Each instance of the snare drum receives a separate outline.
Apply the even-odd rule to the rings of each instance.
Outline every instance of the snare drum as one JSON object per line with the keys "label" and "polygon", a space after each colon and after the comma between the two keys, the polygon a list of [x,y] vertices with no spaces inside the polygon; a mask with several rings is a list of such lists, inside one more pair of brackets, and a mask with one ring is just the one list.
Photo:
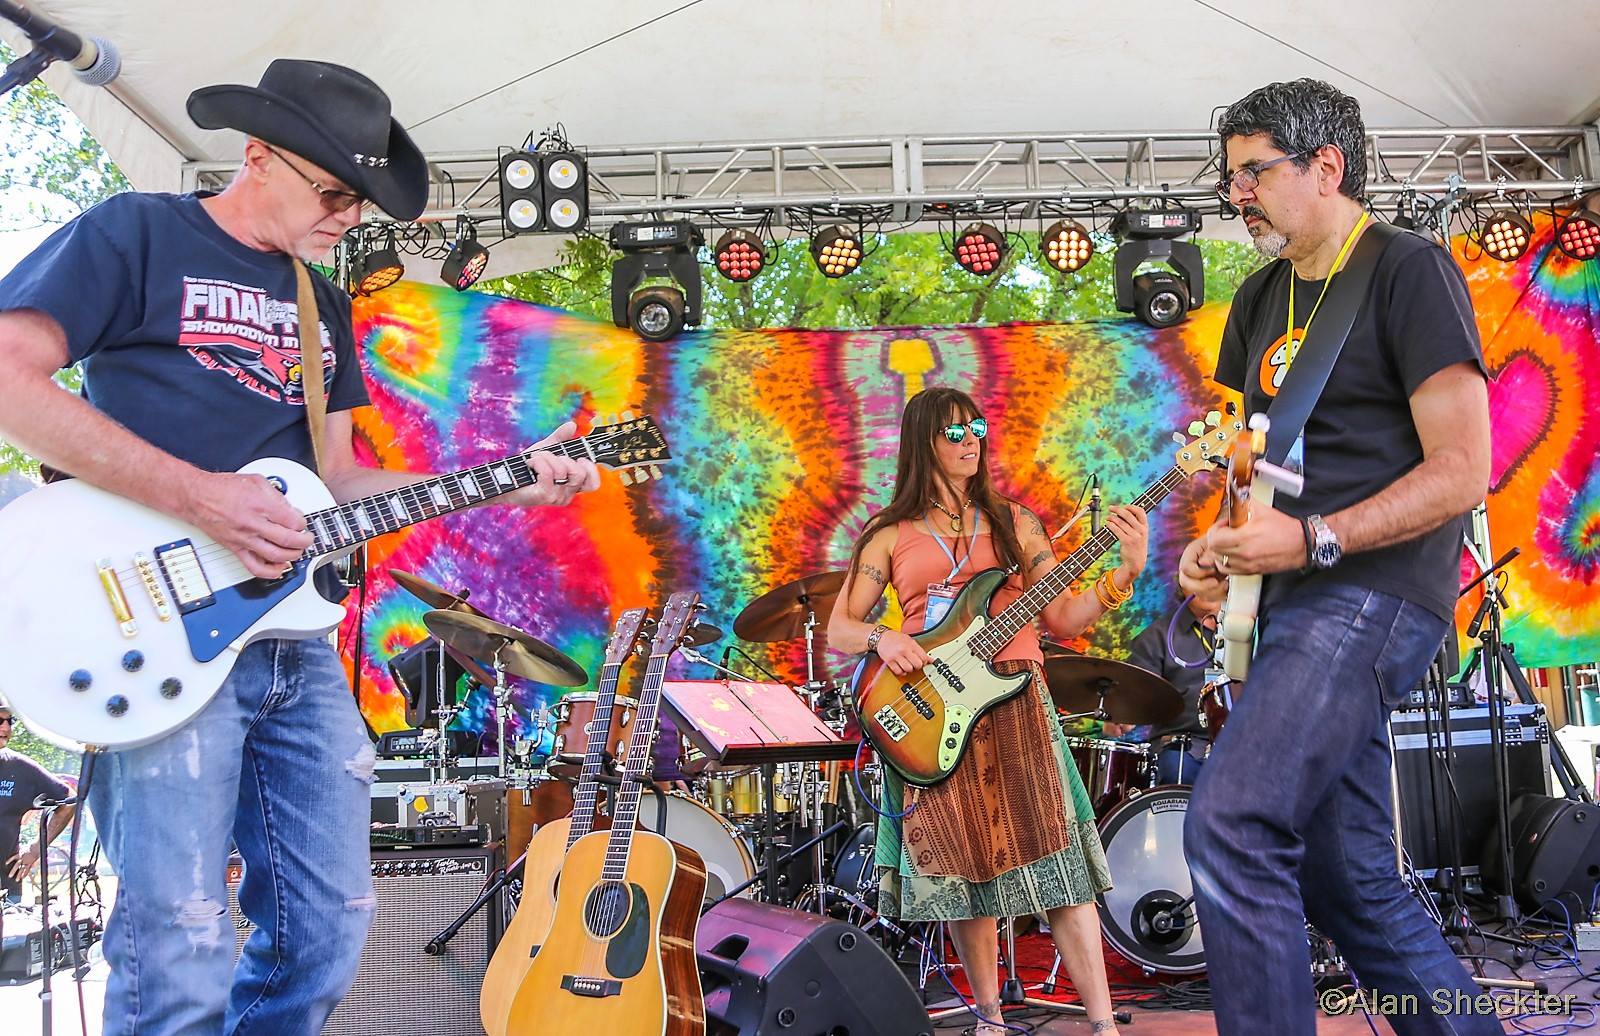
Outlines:
{"label": "snare drum", "polygon": [[[551,758],[564,754],[583,756],[587,749],[590,724],[594,718],[598,694],[594,692],[580,692],[564,695],[551,710],[555,734]],[[631,724],[638,705],[636,699],[617,694],[611,708],[610,727],[605,748],[616,760],[626,757]],[[581,770],[580,764],[551,761],[548,772],[564,777],[575,778]]]}
{"label": "snare drum", "polygon": [[1133,791],[1149,788],[1152,784],[1153,770],[1151,753],[1148,745],[1128,743],[1083,737],[1069,736],[1066,740],[1097,817],[1102,816]]}
{"label": "snare drum", "polygon": [[[747,881],[755,875],[754,859],[747,844],[733,825],[695,800],[679,792],[665,794],[666,815],[665,837],[698,851],[707,869],[706,902],[721,897],[726,891]],[[661,804],[656,794],[644,794],[639,802],[638,822],[642,830],[657,831]],[[748,889],[743,896],[752,895]]]}

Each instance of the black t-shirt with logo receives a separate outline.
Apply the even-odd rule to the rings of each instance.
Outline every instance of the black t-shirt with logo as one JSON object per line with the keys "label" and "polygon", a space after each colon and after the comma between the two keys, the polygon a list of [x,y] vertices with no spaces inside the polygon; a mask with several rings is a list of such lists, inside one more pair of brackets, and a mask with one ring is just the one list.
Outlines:
{"label": "black t-shirt with logo", "polygon": [[[1289,515],[1331,514],[1378,493],[1418,465],[1423,458],[1408,399],[1428,377],[1453,364],[1467,362],[1484,371],[1481,347],[1465,279],[1449,253],[1432,241],[1408,232],[1395,236],[1379,257],[1369,290],[1326,385],[1306,424],[1303,446],[1305,489],[1298,499],[1279,494],[1273,505]],[[1263,594],[1264,608],[1299,587],[1340,583],[1367,587],[1412,601],[1447,620],[1453,612],[1465,526],[1463,517],[1410,541],[1345,556],[1334,568],[1308,574],[1282,573],[1267,578]],[[1247,416],[1271,405],[1285,372],[1290,261],[1278,260],[1249,277],[1236,294],[1223,336],[1214,379],[1243,393]],[[1295,280],[1295,338],[1298,342],[1325,283]]]}
{"label": "black t-shirt with logo", "polygon": [[[0,282],[0,311],[28,308],[44,311],[63,327],[72,361],[83,363],[85,391],[91,403],[144,440],[203,469],[224,473],[265,457],[281,457],[314,467],[303,402],[296,282],[289,256],[252,249],[219,228],[194,195],[130,193],[111,197],[60,229]],[[312,274],[318,305],[328,411],[348,409],[368,403],[353,340],[349,299],[326,278]]]}
{"label": "black t-shirt with logo", "polygon": [[20,841],[20,824],[25,814],[34,809],[33,802],[38,795],[46,794],[54,798],[63,798],[69,794],[68,786],[48,772],[35,761],[10,749],[0,749],[0,888],[9,893],[21,889],[21,881],[10,877],[8,861],[18,852]]}

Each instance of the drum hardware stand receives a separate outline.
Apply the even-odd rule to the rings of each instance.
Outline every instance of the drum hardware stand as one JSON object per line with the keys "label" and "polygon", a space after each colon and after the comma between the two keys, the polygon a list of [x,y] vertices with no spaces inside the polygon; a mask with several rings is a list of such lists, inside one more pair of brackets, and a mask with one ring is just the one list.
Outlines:
{"label": "drum hardware stand", "polygon": [[[447,945],[471,919],[479,911],[512,881],[520,877],[524,869],[527,853],[526,849],[514,862],[496,875],[470,905],[452,922],[424,945],[423,950],[428,956],[440,956],[445,953]],[[658,803],[658,814],[656,833],[665,838],[667,818],[665,796],[648,778],[635,776],[631,779],[639,783],[656,796]],[[594,779],[612,788],[620,787],[623,778],[602,774]]]}
{"label": "drum hardware stand", "polygon": [[[848,822],[839,821],[779,856],[772,863],[774,867],[786,864],[833,835],[848,830]],[[766,880],[768,876],[764,869],[751,878],[728,890],[724,894],[703,907],[701,913],[705,913],[723,901],[737,896],[757,883]]]}
{"label": "drum hardware stand", "polygon": [[[1002,953],[1007,975],[1000,987],[999,995],[1002,1017],[991,1021],[1003,1021],[1003,1010],[1008,1007],[1027,1007],[1066,1015],[1087,1016],[1087,1009],[1084,1005],[1064,1003],[1026,995],[1023,983],[1017,973],[1015,918],[1001,919],[1004,932],[1004,945]],[[972,1012],[964,1005],[930,1013],[929,1017],[934,1022]],[[1113,1015],[1118,1024],[1132,1024],[1132,1016],[1127,1010],[1114,1010]],[[1052,969],[1050,984],[1052,988],[1056,969]],[[1057,955],[1058,965],[1060,960],[1058,950]]]}

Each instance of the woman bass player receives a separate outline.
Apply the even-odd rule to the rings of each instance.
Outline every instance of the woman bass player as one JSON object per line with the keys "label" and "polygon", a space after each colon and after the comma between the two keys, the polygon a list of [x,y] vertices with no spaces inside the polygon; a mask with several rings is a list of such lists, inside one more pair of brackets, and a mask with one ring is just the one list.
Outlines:
{"label": "woman bass player", "polygon": [[[885,767],[889,815],[879,822],[877,855],[884,912],[904,919],[947,921],[983,1018],[977,1036],[1001,1033],[995,918],[1046,912],[1054,939],[1097,1033],[1115,1032],[1094,898],[1111,884],[1089,799],[1068,752],[1046,687],[1038,636],[1029,625],[995,656],[998,671],[1032,673],[1032,688],[998,705],[977,723],[966,752],[949,778],[906,796],[904,784]],[[828,628],[830,644],[846,651],[875,651],[896,675],[905,675],[932,661],[912,636],[864,621],[887,587],[894,586],[909,630],[929,629],[940,620],[962,585],[984,569],[1015,565],[1021,570],[997,594],[990,613],[1011,603],[1054,565],[1052,545],[1038,517],[992,489],[986,465],[986,424],[971,397],[951,388],[931,388],[912,397],[903,414],[895,490],[890,505],[866,524]],[[1146,562],[1147,516],[1137,507],[1112,507],[1107,523],[1121,543],[1122,564],[1092,593],[1059,597],[1043,610],[1044,622],[1058,636],[1074,637],[1123,599]],[[902,798],[915,806],[899,819]]]}

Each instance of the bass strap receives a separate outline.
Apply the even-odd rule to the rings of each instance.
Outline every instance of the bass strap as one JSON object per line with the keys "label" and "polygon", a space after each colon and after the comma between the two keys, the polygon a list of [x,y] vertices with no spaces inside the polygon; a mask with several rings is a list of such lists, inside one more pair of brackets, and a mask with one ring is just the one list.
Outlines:
{"label": "bass strap", "polygon": [[304,404],[315,464],[320,474],[322,470],[323,440],[326,406],[323,360],[320,329],[320,317],[310,273],[305,264],[295,259],[293,265],[295,270],[297,291],[297,327],[301,353],[301,378]]}

